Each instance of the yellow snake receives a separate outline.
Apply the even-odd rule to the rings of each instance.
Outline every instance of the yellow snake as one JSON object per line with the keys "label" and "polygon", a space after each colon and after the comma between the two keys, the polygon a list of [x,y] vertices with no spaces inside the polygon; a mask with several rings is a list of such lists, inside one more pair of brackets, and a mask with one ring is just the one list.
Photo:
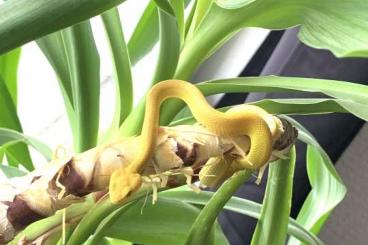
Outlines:
{"label": "yellow snake", "polygon": [[210,131],[220,136],[227,137],[246,135],[250,138],[250,148],[248,154],[242,159],[236,160],[243,168],[252,169],[258,169],[268,162],[271,154],[273,138],[272,131],[275,131],[276,124],[272,120],[272,116],[262,109],[258,107],[250,105],[244,105],[236,109],[232,109],[225,113],[217,111],[208,103],[203,95],[197,87],[187,82],[178,80],[167,80],[159,83],[152,87],[147,95],[146,104],[146,109],[141,137],[141,145],[139,153],[136,157],[127,167],[123,167],[115,171],[111,176],[109,189],[111,201],[116,204],[121,201],[132,192],[136,191],[140,187],[142,182],[140,174],[153,155],[156,145],[156,141],[159,128],[159,116],[161,103],[168,98],[177,98],[183,100],[188,106],[196,120]]}

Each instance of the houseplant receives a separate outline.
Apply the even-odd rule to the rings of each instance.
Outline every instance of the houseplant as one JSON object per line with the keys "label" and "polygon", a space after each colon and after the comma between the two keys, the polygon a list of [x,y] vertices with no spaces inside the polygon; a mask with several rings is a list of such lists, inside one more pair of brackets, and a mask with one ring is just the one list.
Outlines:
{"label": "houseplant", "polygon": [[[171,78],[188,80],[198,65],[242,27],[260,27],[272,29],[282,29],[301,24],[300,39],[310,46],[329,49],[338,56],[366,56],[368,34],[364,27],[368,21],[367,4],[358,0],[347,2],[340,0],[334,1],[251,1],[239,0],[197,1],[188,6],[193,8],[186,20],[183,13],[186,3],[179,1],[152,1],[146,9],[129,43],[125,43],[118,12],[113,7],[123,1],[80,1],[76,4],[71,1],[37,0],[30,4],[24,0],[13,0],[0,5],[0,49],[4,63],[17,61],[18,50],[4,53],[30,40],[36,41],[50,62],[58,76],[74,139],[74,149],[77,154],[111,139],[112,135],[131,136],[139,133],[144,114],[144,102],[132,109],[132,81],[130,68],[160,40],[160,53],[152,84]],[[240,172],[223,185],[195,220],[200,211],[187,203],[202,205],[214,194],[203,192],[199,194],[183,189],[171,190],[163,193],[157,206],[145,209],[145,215],[152,215],[149,219],[139,214],[141,204],[136,200],[144,198],[145,193],[138,193],[133,198],[137,203],[131,202],[116,206],[105,199],[96,203],[93,198],[60,211],[55,215],[31,225],[15,238],[14,242],[23,239],[30,241],[42,239],[54,243],[80,244],[93,235],[88,242],[97,243],[101,238],[106,243],[123,243],[109,238],[128,240],[149,244],[172,244],[172,237],[161,234],[158,240],[153,234],[175,232],[177,240],[191,244],[199,244],[203,241],[227,244],[221,232],[215,228],[209,230],[222,207],[261,218],[253,240],[253,244],[283,244],[288,233],[310,244],[322,244],[313,234],[318,233],[331,210],[342,200],[346,191],[342,181],[334,169],[328,157],[311,135],[297,123],[288,118],[299,129],[299,138],[308,144],[308,169],[311,180],[312,190],[296,221],[288,220],[293,161],[293,156],[283,164],[272,164],[269,179],[288,179],[290,181],[270,184],[262,208],[258,204],[234,198],[225,205],[226,201],[241,183],[249,176],[249,172]],[[346,82],[313,79],[277,77],[258,77],[228,79],[204,82],[198,86],[205,95],[228,92],[271,91],[318,91],[332,97],[331,99],[306,99],[264,101],[257,103],[271,113],[283,114],[298,113],[325,113],[336,112],[351,113],[366,120],[367,87]],[[115,118],[110,131],[98,138],[99,98],[99,60],[88,18],[103,12],[102,17],[111,46],[116,72],[116,81],[118,97]],[[6,155],[11,165],[17,167],[21,161],[28,170],[32,170],[33,166],[25,144],[29,144],[50,157],[49,151],[39,142],[21,134],[21,126],[16,114],[16,79],[10,75],[15,73],[14,65],[4,66],[1,103],[3,113],[2,122],[2,155]],[[162,125],[192,123],[191,117],[181,119],[176,116],[184,106],[176,101],[165,105],[160,117]],[[184,217],[192,217],[182,221],[170,220],[170,213]],[[150,227],[135,228],[142,224],[142,218],[153,222]],[[324,208],[313,213],[309,212],[320,202],[325,202]],[[185,225],[191,227],[189,236],[187,230],[174,225]],[[45,35],[74,24],[76,25],[49,35]],[[69,162],[69,156],[64,156],[63,163]],[[186,212],[178,214],[178,206]],[[274,210],[282,210],[276,217]],[[317,179],[311,176],[324,176]],[[291,244],[299,241],[289,240]],[[93,210],[86,214],[87,209]],[[63,158],[56,156],[56,160]]]}

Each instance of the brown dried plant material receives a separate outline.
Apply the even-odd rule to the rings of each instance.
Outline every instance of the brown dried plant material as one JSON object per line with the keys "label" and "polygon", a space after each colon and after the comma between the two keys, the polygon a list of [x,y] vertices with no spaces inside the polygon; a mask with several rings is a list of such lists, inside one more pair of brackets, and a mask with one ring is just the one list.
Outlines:
{"label": "brown dried plant material", "polygon": [[[0,184],[0,245],[12,239],[16,233],[35,221],[52,215],[57,211],[74,203],[84,201],[84,196],[93,192],[107,191],[110,177],[113,171],[131,162],[140,151],[140,137],[131,137],[113,141],[73,156],[66,154],[57,154],[56,158],[44,167],[36,170],[25,176],[11,179],[8,183]],[[160,128],[155,154],[152,159],[147,165],[143,173],[146,184],[173,187],[184,184],[182,176],[186,176],[198,174],[200,170],[207,161],[215,161],[215,159],[230,159],[247,152],[249,148],[249,139],[245,136],[233,138],[222,138],[197,125]],[[280,138],[287,133],[285,144],[278,143],[277,151],[287,150],[294,141],[296,137],[294,128],[290,127],[286,129],[295,133],[286,132]],[[231,175],[232,171],[223,174],[222,179]]]}

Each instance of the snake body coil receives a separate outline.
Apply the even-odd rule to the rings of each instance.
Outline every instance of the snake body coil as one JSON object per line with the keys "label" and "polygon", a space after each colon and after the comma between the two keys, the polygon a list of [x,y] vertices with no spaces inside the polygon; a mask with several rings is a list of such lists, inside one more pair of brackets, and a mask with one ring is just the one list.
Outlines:
{"label": "snake body coil", "polygon": [[[110,183],[110,195],[113,200],[118,201],[129,193],[132,189],[127,190],[123,196],[116,193],[122,188],[117,185],[122,183],[126,183],[131,185],[133,189],[140,185],[137,175],[131,180],[121,180],[123,174],[137,174],[141,172],[150,160],[154,152],[159,128],[159,116],[161,103],[169,98],[177,98],[183,100],[188,106],[196,120],[210,131],[220,136],[228,137],[240,135],[245,135],[249,137],[250,141],[250,148],[245,158],[237,160],[244,168],[253,169],[257,169],[266,164],[270,157],[272,150],[273,135],[270,128],[273,124],[269,119],[269,114],[259,107],[249,105],[245,105],[229,111],[225,113],[217,111],[208,103],[203,95],[197,87],[187,82],[178,80],[168,80],[159,83],[152,87],[147,96],[145,116],[141,136],[141,149],[138,155],[133,161],[125,170],[117,171],[112,175]],[[120,182],[116,179],[120,178]]]}

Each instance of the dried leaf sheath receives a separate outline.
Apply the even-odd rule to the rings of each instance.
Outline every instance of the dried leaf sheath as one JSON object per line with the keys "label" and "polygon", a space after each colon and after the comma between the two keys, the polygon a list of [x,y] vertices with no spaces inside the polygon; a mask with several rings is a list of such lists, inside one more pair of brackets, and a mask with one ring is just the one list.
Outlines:
{"label": "dried leaf sheath", "polygon": [[[110,176],[114,170],[131,162],[139,151],[140,137],[132,137],[115,141],[92,149],[74,156],[60,156],[41,169],[35,171],[23,177],[12,179],[10,183],[0,185],[0,244],[12,239],[17,231],[21,230],[34,221],[50,216],[58,210],[76,202],[83,201],[83,196],[95,191],[107,190]],[[199,126],[179,126],[170,128],[161,128],[154,157],[145,169],[143,175],[150,176],[146,178],[148,182],[153,177],[161,179],[162,184],[172,187],[185,184],[185,178],[177,173],[188,174],[197,173],[210,157],[224,157],[242,154],[239,150],[239,144],[245,153],[249,147],[249,141],[247,137],[227,138],[221,138]],[[288,135],[286,144],[282,148],[274,146],[277,151],[287,149],[296,137],[294,128],[288,128],[282,137]]]}

